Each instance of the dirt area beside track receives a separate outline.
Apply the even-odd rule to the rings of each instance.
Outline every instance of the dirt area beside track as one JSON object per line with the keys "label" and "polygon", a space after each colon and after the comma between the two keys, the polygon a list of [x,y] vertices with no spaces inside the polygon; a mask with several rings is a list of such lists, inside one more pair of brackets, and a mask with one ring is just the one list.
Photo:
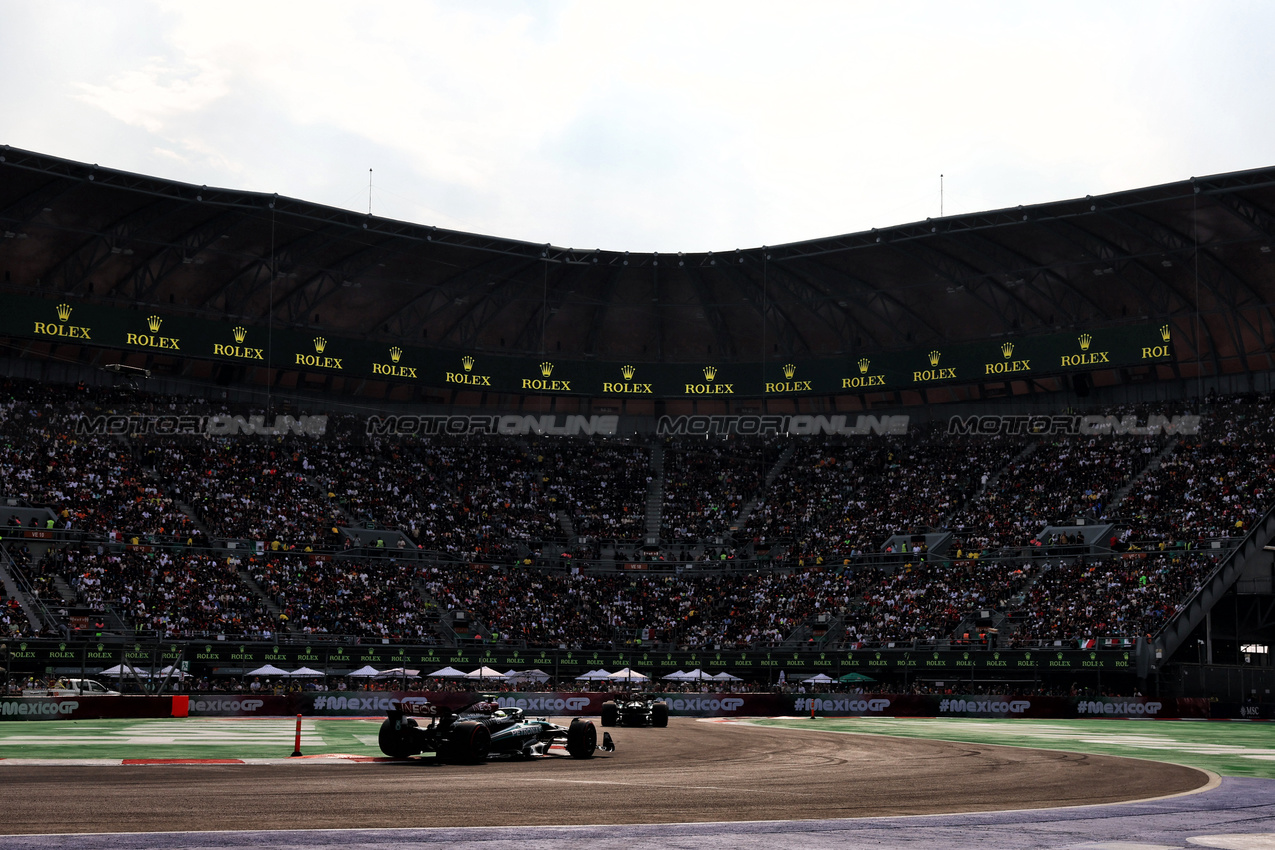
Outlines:
{"label": "dirt area beside track", "polygon": [[237,830],[662,823],[888,816],[1084,805],[1148,798],[1198,789],[1209,777],[1196,769],[1138,760],[983,745],[700,722],[678,718],[665,729],[612,729],[618,752],[578,762],[564,757],[525,762],[491,762],[476,766],[439,765],[430,760],[350,764],[79,766],[0,766],[0,794],[5,802],[0,834]]}

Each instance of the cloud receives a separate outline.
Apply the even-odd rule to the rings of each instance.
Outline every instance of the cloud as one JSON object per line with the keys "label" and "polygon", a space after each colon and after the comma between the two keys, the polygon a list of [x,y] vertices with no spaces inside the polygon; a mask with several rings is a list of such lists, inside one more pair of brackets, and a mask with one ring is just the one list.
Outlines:
{"label": "cloud", "polygon": [[175,116],[203,111],[229,93],[227,69],[214,67],[176,66],[157,56],[140,68],[125,71],[114,76],[104,84],[80,82],[78,100],[104,111],[113,117],[127,124],[141,127],[151,133],[160,134]]}

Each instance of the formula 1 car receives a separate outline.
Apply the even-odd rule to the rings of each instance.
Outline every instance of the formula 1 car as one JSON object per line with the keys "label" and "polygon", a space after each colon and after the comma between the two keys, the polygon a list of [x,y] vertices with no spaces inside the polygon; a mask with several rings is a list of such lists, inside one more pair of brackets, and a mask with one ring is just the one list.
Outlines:
{"label": "formula 1 car", "polygon": [[[495,702],[481,699],[457,712],[419,700],[404,699],[398,709],[391,709],[379,729],[378,742],[383,753],[391,758],[403,759],[425,752],[433,752],[438,760],[450,763],[479,763],[490,757],[532,758],[547,756],[553,743],[564,743],[568,754],[575,759],[592,758],[596,751],[615,752],[615,747],[609,733],[604,733],[602,744],[598,745],[596,729],[591,721],[580,718],[573,719],[568,727],[556,725],[543,718],[528,719],[519,708],[502,708]],[[428,725],[423,727],[417,718],[428,718]]]}
{"label": "formula 1 car", "polygon": [[631,695],[603,703],[600,716],[601,726],[612,727],[617,725],[667,727],[668,723],[668,704],[650,695]]}

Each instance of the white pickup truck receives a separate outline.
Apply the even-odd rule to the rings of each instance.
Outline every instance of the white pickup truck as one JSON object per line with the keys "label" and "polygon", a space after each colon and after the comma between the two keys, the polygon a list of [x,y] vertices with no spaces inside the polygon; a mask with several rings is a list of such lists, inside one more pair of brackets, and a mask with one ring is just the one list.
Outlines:
{"label": "white pickup truck", "polygon": [[57,679],[55,684],[51,687],[24,689],[21,695],[25,697],[69,697],[92,696],[120,696],[120,691],[111,690],[95,680],[74,678]]}

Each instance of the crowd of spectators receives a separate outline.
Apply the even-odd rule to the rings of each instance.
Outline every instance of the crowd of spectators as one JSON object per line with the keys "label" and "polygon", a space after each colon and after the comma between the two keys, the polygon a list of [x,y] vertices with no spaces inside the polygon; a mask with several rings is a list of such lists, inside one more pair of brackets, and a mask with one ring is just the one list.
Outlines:
{"label": "crowd of spectators", "polygon": [[391,559],[346,560],[324,555],[273,554],[249,555],[242,562],[254,581],[279,609],[278,622],[286,631],[306,635],[332,635],[346,637],[388,639],[400,642],[435,643],[437,637],[432,621],[433,606],[421,597],[414,586],[415,574],[412,569]]}
{"label": "crowd of spectators", "polygon": [[1216,404],[1203,419],[1199,435],[1184,436],[1164,459],[1135,485],[1115,511],[1134,541],[1174,542],[1243,536],[1271,504],[1272,482],[1275,478],[1275,409],[1269,404]]}
{"label": "crowd of spectators", "polygon": [[566,444],[561,440],[541,443],[538,448],[550,499],[569,516],[575,534],[588,539],[635,539],[644,535],[646,516],[646,497],[652,478],[650,450],[644,446],[579,440]]}
{"label": "crowd of spectators", "polygon": [[670,541],[719,539],[730,534],[731,527],[746,504],[764,489],[766,475],[779,459],[784,444],[775,439],[732,437],[711,441],[700,438],[676,438],[669,440],[663,455],[663,503],[661,512],[660,537]]}
{"label": "crowd of spectators", "polygon": [[938,529],[1006,459],[1021,451],[1021,443],[1004,438],[951,438],[932,432],[906,437],[865,438],[853,441],[801,442],[749,518],[745,534],[762,543],[788,542],[788,560],[798,563],[851,563],[866,551],[878,551],[892,535]]}
{"label": "crowd of spectators", "polygon": [[1077,517],[1103,518],[1119,490],[1150,464],[1165,446],[1165,436],[1101,435],[1066,438],[1039,438],[1032,451],[1014,459],[991,485],[982,490],[950,523],[968,552],[1037,545],[1037,537],[1046,526],[1068,522]]}
{"label": "crowd of spectators", "polygon": [[306,470],[355,523],[368,527],[393,528],[403,532],[425,549],[457,558],[509,562],[519,559],[528,549],[545,541],[563,541],[565,536],[543,472],[545,458],[515,440],[486,437],[443,437],[428,441],[408,437],[396,442],[377,437],[364,446],[331,442],[314,445],[307,455]]}
{"label": "crowd of spectators", "polygon": [[47,582],[55,576],[62,578],[75,596],[60,602],[97,611],[111,610],[133,628],[168,638],[211,637],[221,635],[269,639],[276,625],[274,616],[242,580],[234,558],[207,552],[164,548],[72,545],[49,550],[32,568],[37,581]]}
{"label": "crowd of spectators", "polygon": [[29,629],[29,622],[21,606],[20,600],[15,597],[10,597],[0,594],[0,637],[16,636],[27,633]]}
{"label": "crowd of spectators", "polygon": [[725,573],[688,573],[657,576],[596,575],[474,565],[459,570],[438,566],[424,567],[425,588],[441,607],[471,611],[488,629],[487,639],[572,648],[596,648],[605,646],[666,645],[690,648],[777,645],[811,614],[846,601],[837,596],[837,580],[822,570],[809,569],[790,574],[771,572]]}
{"label": "crowd of spectators", "polygon": [[[567,527],[586,541],[576,551],[599,555],[598,539],[633,540],[643,536],[654,443],[640,440],[481,437],[323,438],[299,434],[234,438],[88,434],[74,425],[86,410],[176,410],[183,401],[124,390],[53,387],[10,381],[0,384],[0,483],[4,496],[53,509],[57,526],[91,533],[24,566],[33,597],[54,601],[59,578],[87,608],[110,607],[136,628],[169,636],[205,634],[266,635],[272,631],[423,642],[438,640],[437,613],[451,608],[471,611],[499,641],[574,647],[630,645],[637,641],[689,647],[773,646],[797,640],[821,614],[840,624],[829,646],[947,640],[974,609],[1015,610],[1014,640],[1047,641],[1145,633],[1160,627],[1214,565],[1194,549],[1168,544],[1243,534],[1270,504],[1275,458],[1275,412],[1266,404],[1215,405],[1198,436],[974,437],[921,428],[906,436],[802,438],[668,438],[663,449],[661,533],[664,545],[729,560],[733,540],[776,552],[769,566],[649,575],[537,569],[536,552],[567,551]],[[1025,560],[969,557],[1038,545],[1041,529],[1079,517],[1120,521],[1126,543],[1167,547],[1141,559],[1053,559],[1045,566]],[[341,557],[337,527],[349,523],[404,531],[416,545],[447,560]],[[860,556],[880,550],[889,535],[952,528],[959,539],[946,558],[908,552],[883,570]],[[267,542],[265,553],[206,549],[185,504],[213,537]],[[0,632],[30,627],[7,605],[0,608]],[[185,400],[209,412],[225,406]]]}
{"label": "crowd of spectators", "polygon": [[113,437],[76,432],[84,413],[53,394],[36,392],[32,386],[11,383],[0,390],[0,493],[32,504],[52,506],[57,516],[55,526],[60,529],[76,528],[104,534],[135,534],[172,539],[197,538],[200,530],[178,508],[162,482],[151,478],[122,441]]}
{"label": "crowd of spectators", "polygon": [[1036,641],[1100,639],[1104,636],[1136,636],[1156,633],[1195,591],[1218,564],[1216,554],[1178,552],[1174,553],[1139,553],[1103,559],[1080,558],[1041,567],[1027,590],[1011,639],[1014,644]]}
{"label": "crowd of spectators", "polygon": [[1026,579],[1027,568],[1018,561],[969,560],[955,563],[935,561],[908,563],[890,573],[873,570],[860,570],[857,574],[856,598],[845,615],[844,643],[851,647],[884,645],[891,642],[940,641],[965,637],[955,630],[974,611],[1004,609]]}
{"label": "crowd of spectators", "polygon": [[292,435],[269,441],[236,439],[225,437],[172,439],[147,445],[144,458],[179,501],[189,504],[214,537],[255,541],[278,541],[289,546],[319,546],[332,540],[331,529],[341,521],[328,499],[305,478],[306,457],[311,448],[312,438]]}

